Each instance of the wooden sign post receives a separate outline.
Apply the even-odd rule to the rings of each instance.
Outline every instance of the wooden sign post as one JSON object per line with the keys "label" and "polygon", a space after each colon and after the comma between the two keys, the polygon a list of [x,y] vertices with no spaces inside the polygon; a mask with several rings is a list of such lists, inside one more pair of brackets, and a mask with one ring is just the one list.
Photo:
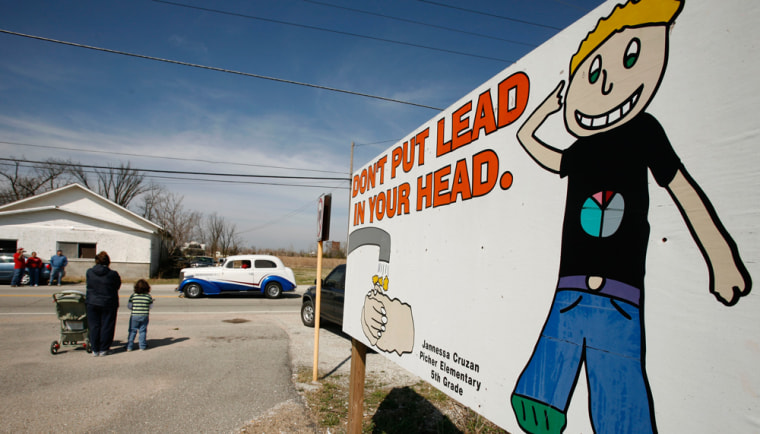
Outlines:
{"label": "wooden sign post", "polygon": [[349,395],[348,423],[347,432],[350,434],[358,434],[362,432],[363,412],[363,402],[366,366],[366,353],[367,347],[361,342],[352,338],[351,367],[350,372]]}
{"label": "wooden sign post", "polygon": [[329,239],[330,218],[331,196],[330,194],[320,196],[318,203],[317,237],[318,243],[316,281],[316,297],[314,309],[315,318],[314,323],[315,336],[314,341],[313,373],[312,381],[317,381],[318,375],[319,341],[321,302],[322,272],[323,241]]}

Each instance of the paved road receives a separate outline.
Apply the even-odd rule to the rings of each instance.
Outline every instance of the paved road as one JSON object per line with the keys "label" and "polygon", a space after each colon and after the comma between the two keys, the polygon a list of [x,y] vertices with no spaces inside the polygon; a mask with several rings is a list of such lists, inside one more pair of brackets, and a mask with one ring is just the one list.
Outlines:
{"label": "paved road", "polygon": [[[246,293],[218,296],[211,298],[189,299],[178,297],[178,292],[174,291],[175,285],[155,285],[152,289],[151,293],[156,300],[151,314],[165,314],[188,313],[202,314],[215,313],[259,313],[263,312],[298,313],[300,306],[300,298],[306,287],[301,287],[293,292],[285,292],[280,299],[268,299],[258,294],[250,294]],[[27,315],[32,314],[55,314],[51,295],[62,290],[73,290],[86,291],[84,284],[72,284],[74,285],[28,287],[12,288],[7,285],[0,285],[0,315],[5,314]],[[121,305],[125,308],[127,299],[132,292],[131,284],[124,284],[120,292]],[[128,316],[130,312],[126,309],[122,309],[118,312],[123,316]]]}
{"label": "paved road", "polygon": [[[126,341],[128,310],[122,307],[117,321],[115,354],[105,357],[93,357],[80,348],[63,347],[55,357],[49,352],[51,342],[58,339],[60,330],[51,295],[59,289],[84,289],[80,284],[61,287],[13,288],[0,284],[0,384],[4,385],[0,398],[0,432],[233,432],[279,403],[298,398],[290,375],[289,330],[308,338],[309,332],[299,330],[300,295],[294,294],[273,301],[256,295],[190,300],[177,297],[169,285],[154,287],[152,293],[156,298],[148,329],[149,351],[126,352],[119,348]],[[121,297],[128,297],[131,288],[125,284]]]}
{"label": "paved road", "polygon": [[[152,293],[156,299],[148,329],[149,351],[118,352],[108,357],[93,357],[80,348],[63,347],[57,355],[50,354],[50,343],[59,338],[60,329],[51,295],[60,289],[84,289],[83,285],[65,285],[61,287],[13,288],[0,284],[0,432],[143,433],[236,432],[249,421],[262,416],[284,403],[301,403],[291,375],[297,368],[312,372],[314,331],[300,323],[300,297],[305,287],[276,300],[251,295],[189,300],[177,297],[171,285],[154,285]],[[350,367],[351,341],[338,327],[328,325],[320,331],[319,376],[339,375],[347,378]],[[367,375],[377,377],[384,384],[408,385],[420,381],[378,353],[367,354]],[[127,334],[128,310],[122,307],[117,322],[115,348],[124,344]],[[125,285],[121,292],[124,299],[131,293],[130,285]]]}

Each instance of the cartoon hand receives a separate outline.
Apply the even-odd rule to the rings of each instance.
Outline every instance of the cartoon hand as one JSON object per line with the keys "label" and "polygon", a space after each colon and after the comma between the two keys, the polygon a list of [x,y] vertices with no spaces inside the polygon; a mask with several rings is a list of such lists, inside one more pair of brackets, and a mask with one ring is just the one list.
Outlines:
{"label": "cartoon hand", "polygon": [[372,345],[386,352],[395,352],[400,355],[404,353],[412,353],[414,341],[414,328],[411,307],[397,299],[392,300],[384,294],[376,291],[370,291],[365,299],[364,308],[362,312],[362,322],[363,330]]}
{"label": "cartoon hand", "polygon": [[716,267],[711,265],[710,270],[710,279],[711,285],[710,292],[714,294],[719,301],[728,306],[732,306],[738,302],[740,297],[749,294],[752,284],[747,270],[743,263],[739,260],[728,264],[722,264]]}
{"label": "cartoon hand", "polygon": [[387,321],[386,311],[381,302],[375,298],[376,290],[372,290],[366,295],[361,317],[362,328],[365,335],[369,340],[371,345],[375,346],[379,338],[385,330],[385,324]]}
{"label": "cartoon hand", "polygon": [[541,104],[534,112],[542,115],[540,119],[544,119],[550,115],[558,111],[562,108],[562,90],[565,83],[563,79],[557,86]]}
{"label": "cartoon hand", "polygon": [[518,130],[516,136],[519,142],[528,153],[539,165],[548,170],[559,174],[562,156],[562,152],[548,145],[535,136],[536,132],[548,117],[562,108],[562,92],[565,82],[561,81],[548,97],[536,108]]}
{"label": "cartoon hand", "polygon": [[705,195],[682,166],[667,186],[669,192],[676,202],[690,229],[693,237],[699,246],[708,266],[710,282],[709,291],[714,294],[719,301],[727,306],[731,306],[737,303],[740,297],[748,295],[751,289],[751,279],[746,267],[740,257],[736,244],[718,219],[714,209]]}

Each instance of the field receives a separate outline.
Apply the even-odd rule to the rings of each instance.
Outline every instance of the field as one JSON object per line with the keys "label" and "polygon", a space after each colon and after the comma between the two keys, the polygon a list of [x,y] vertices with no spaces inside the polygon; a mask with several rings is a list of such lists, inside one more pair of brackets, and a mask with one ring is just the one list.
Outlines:
{"label": "field", "polygon": [[[317,257],[295,257],[281,256],[284,265],[293,269],[296,279],[297,285],[309,285],[315,283],[317,266]],[[326,277],[329,272],[337,265],[345,263],[347,259],[335,258],[323,258],[322,263],[322,278]]]}

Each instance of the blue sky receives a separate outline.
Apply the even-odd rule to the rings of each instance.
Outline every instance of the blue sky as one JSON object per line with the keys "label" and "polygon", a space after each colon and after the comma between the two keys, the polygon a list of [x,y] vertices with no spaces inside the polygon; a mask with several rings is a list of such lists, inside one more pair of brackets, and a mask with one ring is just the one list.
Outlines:
{"label": "blue sky", "polygon": [[[70,46],[0,32],[0,150],[4,156],[37,160],[56,157],[86,164],[117,166],[129,162],[133,168],[284,176],[349,177],[351,142],[355,143],[353,166],[358,168],[438,113],[434,110],[321,89]],[[444,109],[603,2],[596,0],[416,0],[357,1],[257,0],[176,0],[193,8],[151,0],[117,1],[0,1],[0,29],[67,42],[367,94]],[[307,187],[200,181],[201,176],[175,175],[186,179],[153,178],[149,179],[184,197],[185,208],[209,214],[215,212],[236,226],[245,246],[306,250],[315,247],[317,199],[323,193],[333,194],[331,240],[346,241],[349,183],[341,181],[232,178],[236,181],[311,185]]]}

